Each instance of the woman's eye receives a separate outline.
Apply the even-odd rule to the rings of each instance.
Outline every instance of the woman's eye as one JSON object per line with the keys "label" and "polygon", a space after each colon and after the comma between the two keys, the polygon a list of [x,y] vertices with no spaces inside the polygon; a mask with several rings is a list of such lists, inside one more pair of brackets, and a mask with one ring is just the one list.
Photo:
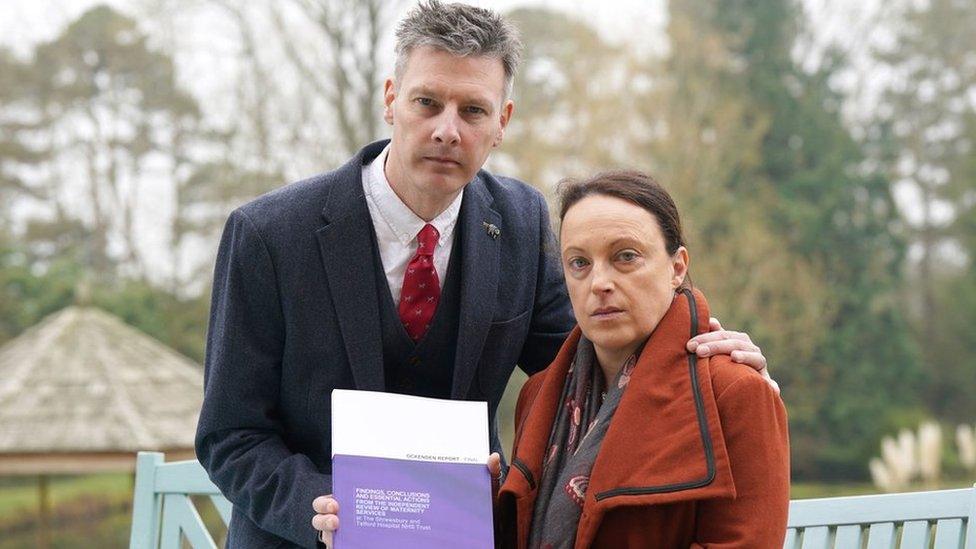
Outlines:
{"label": "woman's eye", "polygon": [[568,263],[571,269],[575,270],[579,270],[584,268],[589,264],[585,259],[578,257],[574,257],[569,260]]}
{"label": "woman's eye", "polygon": [[617,257],[621,260],[627,262],[633,261],[638,258],[638,255],[635,251],[626,250],[619,253]]}

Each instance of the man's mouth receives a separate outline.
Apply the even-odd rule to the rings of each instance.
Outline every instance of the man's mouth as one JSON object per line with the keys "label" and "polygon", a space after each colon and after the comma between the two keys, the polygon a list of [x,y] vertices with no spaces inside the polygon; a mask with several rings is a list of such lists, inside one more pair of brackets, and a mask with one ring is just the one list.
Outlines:
{"label": "man's mouth", "polygon": [[438,164],[447,165],[455,165],[459,166],[461,163],[454,159],[449,157],[435,156],[425,156],[424,159]]}

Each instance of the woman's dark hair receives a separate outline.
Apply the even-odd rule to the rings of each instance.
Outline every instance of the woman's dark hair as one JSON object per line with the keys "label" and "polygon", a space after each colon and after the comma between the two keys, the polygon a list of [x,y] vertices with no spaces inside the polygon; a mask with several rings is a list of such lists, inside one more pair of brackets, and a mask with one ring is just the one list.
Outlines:
{"label": "woman's dark hair", "polygon": [[[561,224],[569,208],[588,196],[599,195],[621,198],[646,210],[656,219],[665,241],[665,247],[668,254],[673,255],[679,247],[685,245],[678,210],[669,193],[649,175],[638,171],[620,170],[603,172],[585,180],[567,179],[559,183],[558,194],[560,206],[559,217]],[[684,286],[690,285],[690,279],[686,275]]]}

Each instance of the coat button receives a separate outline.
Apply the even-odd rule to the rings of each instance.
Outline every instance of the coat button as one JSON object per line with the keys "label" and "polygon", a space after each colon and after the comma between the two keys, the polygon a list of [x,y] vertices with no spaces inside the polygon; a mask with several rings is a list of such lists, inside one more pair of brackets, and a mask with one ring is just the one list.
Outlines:
{"label": "coat button", "polygon": [[420,365],[421,361],[419,357],[413,356],[409,361],[412,366],[416,366]]}

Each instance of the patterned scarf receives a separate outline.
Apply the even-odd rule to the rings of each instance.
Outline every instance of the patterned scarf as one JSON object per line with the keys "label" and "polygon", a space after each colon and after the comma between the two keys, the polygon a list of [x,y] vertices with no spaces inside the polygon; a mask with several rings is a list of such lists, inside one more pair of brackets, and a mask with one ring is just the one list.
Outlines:
{"label": "patterned scarf", "polygon": [[610,423],[635,366],[643,346],[627,359],[610,388],[606,390],[603,373],[597,361],[593,345],[587,338],[581,337],[572,363],[568,372],[558,411],[551,431],[543,466],[539,490],[533,513],[529,542],[530,549],[561,549],[573,547],[592,468]]}

